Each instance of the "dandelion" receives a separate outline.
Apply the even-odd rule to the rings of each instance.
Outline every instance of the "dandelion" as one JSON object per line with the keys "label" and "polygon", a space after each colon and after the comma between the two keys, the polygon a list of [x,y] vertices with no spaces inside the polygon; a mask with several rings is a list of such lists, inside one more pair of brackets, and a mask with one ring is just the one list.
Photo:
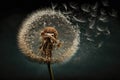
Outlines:
{"label": "dandelion", "polygon": [[[60,11],[56,11],[51,9],[48,9],[44,10],[39,10],[33,13],[29,16],[26,18],[21,27],[18,34],[18,45],[23,54],[30,59],[35,62],[41,63],[45,63],[48,64],[48,68],[50,73],[51,79],[54,80],[54,79],[51,66],[50,64],[57,63],[64,63],[70,60],[73,55],[75,54],[78,49],[78,46],[80,42],[80,38],[79,33],[80,33],[78,27],[73,25],[72,24]],[[51,53],[49,56],[46,53],[48,52],[42,52],[46,50],[43,50],[44,49],[40,48],[42,43],[43,43],[43,40],[42,31],[49,26],[57,31],[58,36],[57,37],[57,38],[59,41],[58,43],[57,40],[55,45],[57,46],[57,44],[62,43],[62,46],[59,48],[54,48],[50,50],[52,51],[47,51]],[[55,34],[47,33],[46,35],[50,37]],[[44,48],[46,49],[46,47]],[[54,43],[54,40],[53,41]]]}

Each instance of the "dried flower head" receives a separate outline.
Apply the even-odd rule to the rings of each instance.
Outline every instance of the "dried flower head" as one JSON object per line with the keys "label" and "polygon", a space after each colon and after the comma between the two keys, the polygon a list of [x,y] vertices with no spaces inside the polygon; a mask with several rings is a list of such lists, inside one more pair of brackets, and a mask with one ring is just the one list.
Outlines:
{"label": "dried flower head", "polygon": [[[79,28],[78,30],[77,26],[73,26],[69,20],[59,11],[59,12],[49,9],[45,10],[39,10],[33,13],[29,16],[25,20],[22,25],[19,31],[18,38],[18,43],[19,47],[25,56],[27,56],[30,60],[40,62],[38,63],[42,63],[45,62],[46,58],[45,59],[42,55],[41,57],[41,51],[40,53],[39,47],[42,42],[42,36],[40,34],[42,30],[48,26],[52,26],[50,30],[52,30],[54,31],[53,32],[56,36],[63,44],[61,48],[57,48],[53,49],[52,54],[52,58],[51,63],[60,63],[65,62],[71,59],[71,58],[75,53],[78,49],[78,46],[80,42],[79,32]],[[53,30],[54,29],[54,27],[57,31],[57,32]],[[46,29],[45,31],[49,31],[49,28],[48,30]],[[59,32],[59,36],[56,35],[58,35]]]}

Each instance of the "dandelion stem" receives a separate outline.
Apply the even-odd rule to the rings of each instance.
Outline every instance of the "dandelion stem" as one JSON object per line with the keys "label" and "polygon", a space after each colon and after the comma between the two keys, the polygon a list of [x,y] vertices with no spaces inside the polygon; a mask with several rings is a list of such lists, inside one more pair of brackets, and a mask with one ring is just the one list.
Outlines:
{"label": "dandelion stem", "polygon": [[54,76],[52,68],[50,63],[47,64],[48,68],[50,77],[50,80],[54,80]]}

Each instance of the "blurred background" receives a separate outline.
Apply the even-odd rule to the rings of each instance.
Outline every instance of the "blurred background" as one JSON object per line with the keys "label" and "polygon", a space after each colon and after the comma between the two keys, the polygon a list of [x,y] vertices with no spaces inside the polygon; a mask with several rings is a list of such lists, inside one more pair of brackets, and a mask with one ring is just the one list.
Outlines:
{"label": "blurred background", "polygon": [[[59,6],[63,4],[75,3],[76,5],[76,2],[78,7],[82,4],[87,3],[91,4],[97,2],[102,5],[101,1],[93,0],[41,0],[37,1],[33,0],[15,1],[9,1],[5,0],[0,2],[0,75],[1,75],[0,79],[14,79],[39,80],[49,80],[49,76],[47,68],[48,67],[44,64],[40,64],[33,62],[31,62],[25,58],[23,54],[20,51],[17,44],[17,36],[19,28],[23,21],[29,14],[38,9],[45,9],[49,7],[51,7],[51,3],[54,4],[59,4]],[[90,79],[97,80],[102,80],[106,79],[113,80],[119,80],[120,78],[120,35],[119,37],[120,31],[120,21],[119,12],[120,2],[117,0],[108,0],[109,2],[109,8],[111,9],[115,9],[117,13],[117,17],[115,19],[111,18],[108,18],[112,20],[106,24],[110,26],[109,28],[110,32],[109,38],[108,38],[104,40],[104,44],[98,48],[91,46],[94,45],[88,42],[84,42],[84,38],[81,38],[81,43],[80,48],[77,52],[72,58],[69,62],[62,64],[57,64],[53,65],[53,68],[55,76],[55,80],[86,80]],[[74,12],[74,14],[78,14],[76,13]]]}

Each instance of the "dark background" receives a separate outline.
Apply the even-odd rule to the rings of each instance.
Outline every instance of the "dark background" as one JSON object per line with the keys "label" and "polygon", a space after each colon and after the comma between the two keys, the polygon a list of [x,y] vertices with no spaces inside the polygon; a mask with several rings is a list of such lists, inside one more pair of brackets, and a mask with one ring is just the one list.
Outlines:
{"label": "dark background", "polygon": [[[19,50],[17,44],[17,36],[19,28],[22,22],[27,16],[29,14],[34,11],[38,9],[45,8],[49,7],[51,4],[51,2],[59,4],[73,2],[81,4],[86,2],[90,2],[91,3],[97,1],[95,0],[72,0],[74,1],[66,0],[41,0],[37,1],[35,0],[13,1],[9,1],[5,0],[0,2],[0,80],[3,79],[20,79],[39,80],[49,80],[49,77],[47,67],[46,65],[34,63],[27,60],[22,54]],[[116,21],[111,29],[111,36],[109,40],[104,44],[104,46],[97,51],[97,55],[96,53],[91,53],[85,57],[84,54],[81,54],[80,59],[81,60],[77,62],[73,59],[67,63],[66,64],[58,65],[54,65],[53,67],[55,75],[55,79],[58,80],[84,80],[86,79],[101,80],[105,79],[103,80],[109,79],[109,80],[113,79],[116,80],[120,80],[120,35],[120,20],[118,15],[117,21]],[[119,0],[110,0],[111,7],[115,8],[116,10],[120,11],[119,9],[120,5]],[[78,50],[77,54],[81,53],[80,52],[80,50]],[[72,57],[75,58],[76,56]]]}

